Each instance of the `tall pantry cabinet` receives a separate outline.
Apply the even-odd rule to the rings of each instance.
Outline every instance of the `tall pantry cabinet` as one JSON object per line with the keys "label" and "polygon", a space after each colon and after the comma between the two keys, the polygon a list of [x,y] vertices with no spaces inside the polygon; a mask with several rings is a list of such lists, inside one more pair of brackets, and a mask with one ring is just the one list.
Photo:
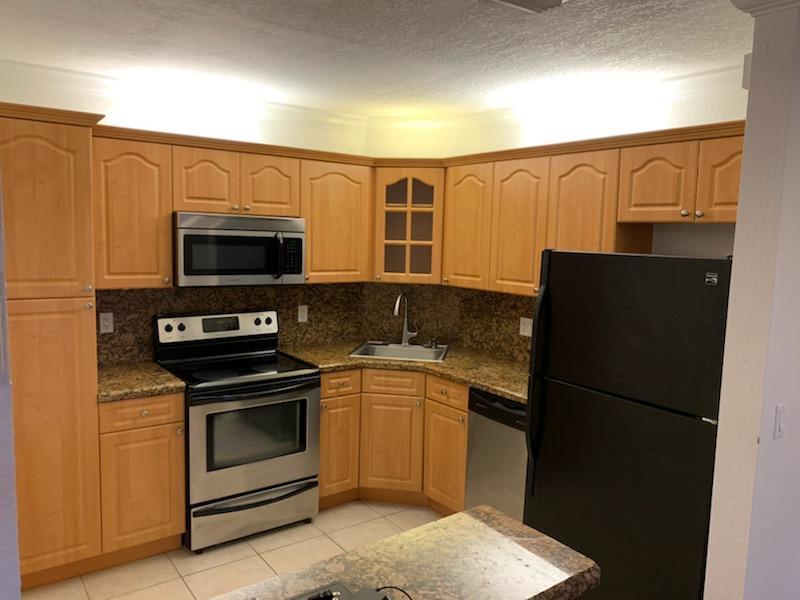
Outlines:
{"label": "tall pantry cabinet", "polygon": [[101,551],[97,384],[91,182],[91,122],[69,125],[0,117],[0,173],[2,184],[10,367],[12,384],[20,561],[22,575],[97,555]]}

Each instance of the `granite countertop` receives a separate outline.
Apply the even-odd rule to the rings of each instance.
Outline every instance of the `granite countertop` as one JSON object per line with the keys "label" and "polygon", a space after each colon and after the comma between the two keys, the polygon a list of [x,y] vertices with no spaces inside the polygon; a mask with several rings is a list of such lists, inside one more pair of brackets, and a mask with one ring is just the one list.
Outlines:
{"label": "granite countertop", "polygon": [[[592,560],[488,506],[481,506],[396,535],[378,542],[315,564],[297,572],[270,579],[218,597],[218,600],[283,600],[339,580],[354,593],[365,587],[397,586],[406,590],[414,600],[458,600],[483,598],[495,600],[570,600],[597,586],[600,580],[600,569]],[[390,592],[393,598],[405,598],[398,592]]]}
{"label": "granite countertop", "polygon": [[104,402],[153,396],[172,393],[182,393],[185,388],[184,382],[153,362],[138,362],[111,366],[101,366],[98,371],[98,402]]}
{"label": "granite countertop", "polygon": [[527,403],[528,364],[524,362],[498,358],[463,348],[451,347],[444,361],[440,363],[377,359],[348,356],[362,342],[342,342],[333,344],[281,346],[281,351],[316,365],[324,372],[329,371],[363,368],[376,368],[418,371],[438,375],[451,380],[478,388],[521,403]]}

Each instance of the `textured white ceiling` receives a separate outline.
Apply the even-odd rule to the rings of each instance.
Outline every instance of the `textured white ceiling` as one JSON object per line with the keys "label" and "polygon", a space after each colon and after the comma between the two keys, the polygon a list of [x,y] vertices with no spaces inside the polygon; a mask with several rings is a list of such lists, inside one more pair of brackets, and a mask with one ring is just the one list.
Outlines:
{"label": "textured white ceiling", "polygon": [[485,0],[228,0],[2,0],[0,7],[0,59],[10,60],[107,75],[129,68],[157,67],[186,69],[249,79],[277,88],[284,103],[369,116],[475,112],[489,108],[493,91],[532,79],[597,70],[653,73],[660,77],[675,77],[739,64],[752,45],[752,20],[733,7],[729,0],[572,0],[559,9],[535,15]]}

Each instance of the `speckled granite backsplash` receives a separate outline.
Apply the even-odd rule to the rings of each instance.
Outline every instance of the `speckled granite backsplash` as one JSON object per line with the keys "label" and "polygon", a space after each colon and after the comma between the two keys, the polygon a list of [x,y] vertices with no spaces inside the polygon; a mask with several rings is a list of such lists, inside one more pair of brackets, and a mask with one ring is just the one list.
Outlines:
{"label": "speckled granite backsplash", "polygon": [[[356,343],[368,339],[399,340],[402,326],[392,315],[394,301],[400,290],[408,293],[410,324],[419,330],[421,342],[435,336],[440,342],[454,343],[501,357],[528,361],[530,339],[519,335],[519,317],[532,315],[533,298],[437,286],[369,284],[314,285],[214,288],[179,288],[139,290],[97,291],[98,312],[114,312],[115,331],[111,334],[98,334],[98,361],[101,366],[153,359],[152,326],[153,316],[162,313],[243,311],[272,308],[278,311],[282,343],[286,345],[326,343],[339,341]],[[301,304],[309,305],[308,323],[297,323],[297,306]]]}

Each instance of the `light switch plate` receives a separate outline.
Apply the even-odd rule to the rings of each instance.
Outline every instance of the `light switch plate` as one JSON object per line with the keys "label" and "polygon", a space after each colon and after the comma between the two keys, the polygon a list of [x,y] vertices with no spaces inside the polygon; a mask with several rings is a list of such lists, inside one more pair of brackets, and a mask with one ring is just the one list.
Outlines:
{"label": "light switch plate", "polygon": [[114,318],[112,312],[103,312],[99,314],[99,331],[102,335],[102,333],[113,333],[114,329]]}
{"label": "light switch plate", "polygon": [[519,331],[521,336],[532,337],[533,319],[531,318],[521,317]]}
{"label": "light switch plate", "polygon": [[306,323],[308,320],[308,305],[298,305],[298,310],[297,319],[299,323]]}

